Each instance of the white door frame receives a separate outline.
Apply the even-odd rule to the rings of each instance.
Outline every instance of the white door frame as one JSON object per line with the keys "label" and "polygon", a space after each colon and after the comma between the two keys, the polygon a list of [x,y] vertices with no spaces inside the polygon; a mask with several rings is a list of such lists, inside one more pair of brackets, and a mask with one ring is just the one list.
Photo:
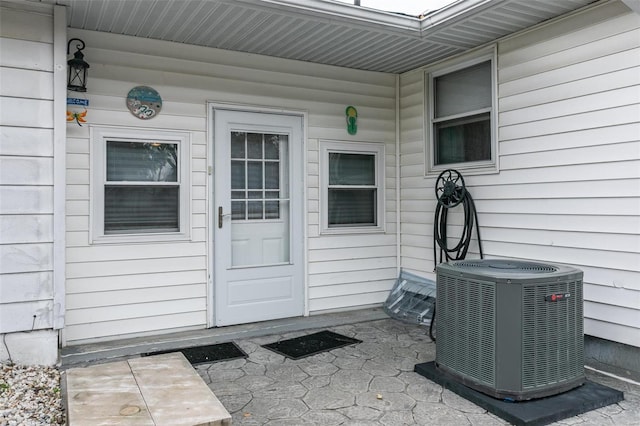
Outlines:
{"label": "white door frame", "polygon": [[303,296],[304,316],[309,316],[308,283],[308,209],[307,202],[308,198],[307,175],[307,142],[308,112],[303,110],[293,110],[250,105],[236,104],[213,101],[207,101],[207,127],[206,132],[207,144],[207,178],[206,193],[207,207],[206,211],[207,219],[206,224],[208,228],[207,235],[207,259],[206,263],[207,283],[207,328],[217,327],[215,319],[215,291],[215,268],[214,232],[217,221],[214,190],[215,186],[215,158],[214,141],[215,126],[214,119],[216,110],[261,113],[266,113],[297,116],[302,118],[302,159],[303,163],[302,214],[303,233],[302,244],[303,253],[301,266],[303,273]]}

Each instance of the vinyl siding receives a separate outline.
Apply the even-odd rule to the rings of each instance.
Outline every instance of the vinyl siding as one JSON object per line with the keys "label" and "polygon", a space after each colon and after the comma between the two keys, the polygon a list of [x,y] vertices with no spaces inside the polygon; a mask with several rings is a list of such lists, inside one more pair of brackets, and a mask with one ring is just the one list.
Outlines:
{"label": "vinyl siding", "polygon": [[[89,126],[69,125],[67,144],[67,299],[67,325],[64,332],[65,345],[203,328],[210,324],[209,295],[215,290],[209,280],[215,256],[209,236],[212,182],[206,171],[213,152],[207,129],[207,101],[306,111],[308,119],[306,131],[306,199],[308,308],[310,313],[380,304],[385,298],[396,274],[395,203],[395,77],[387,74],[364,72],[260,56],[88,31],[69,30],[69,37],[79,37],[86,42],[85,58],[91,65],[88,87],[89,108],[87,117],[89,124],[188,131],[191,135],[191,240],[180,242],[96,245],[90,244],[91,179]],[[324,236],[319,233],[319,170],[318,146],[321,139],[386,143],[386,233]],[[126,109],[125,96],[132,87],[143,84],[154,87],[164,99],[161,113],[151,120],[138,120]],[[344,112],[347,105],[355,105],[359,111],[358,135],[347,135]]]}
{"label": "vinyl siding", "polygon": [[32,10],[17,10],[9,4],[0,3],[0,118],[0,333],[27,331],[35,329],[51,329],[55,326],[54,307],[54,132],[53,126],[54,48],[53,12],[51,8],[36,7]]}
{"label": "vinyl siding", "polygon": [[[498,111],[499,173],[482,175],[461,172],[477,205],[484,252],[487,257],[527,259],[570,264],[584,271],[585,334],[640,347],[640,16],[630,12],[620,1],[606,4],[503,40],[498,43]],[[433,251],[434,178],[424,178],[423,107],[423,70],[401,76],[401,264],[406,269],[432,277]],[[474,239],[469,257],[478,257],[477,245]],[[453,213],[452,224],[461,224],[461,213]]]}

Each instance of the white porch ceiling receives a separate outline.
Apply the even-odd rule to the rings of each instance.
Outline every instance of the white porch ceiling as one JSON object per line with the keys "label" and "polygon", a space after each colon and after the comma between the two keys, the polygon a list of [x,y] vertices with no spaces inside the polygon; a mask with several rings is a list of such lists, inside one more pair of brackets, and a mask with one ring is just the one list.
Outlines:
{"label": "white porch ceiling", "polygon": [[394,73],[401,73],[475,47],[536,24],[584,7],[595,0],[459,0],[446,7],[420,18],[368,9],[328,0],[39,0],[44,3],[66,4],[69,27],[184,43],[366,70]]}

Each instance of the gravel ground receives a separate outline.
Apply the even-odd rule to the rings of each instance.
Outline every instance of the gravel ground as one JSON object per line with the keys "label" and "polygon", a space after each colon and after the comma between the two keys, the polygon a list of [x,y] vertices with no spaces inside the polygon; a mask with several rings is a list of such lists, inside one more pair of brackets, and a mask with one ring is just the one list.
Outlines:
{"label": "gravel ground", "polygon": [[60,373],[56,368],[52,367],[14,365],[2,364],[0,372],[0,426],[12,426],[60,425],[65,423],[64,411],[62,404],[62,394],[60,388]]}

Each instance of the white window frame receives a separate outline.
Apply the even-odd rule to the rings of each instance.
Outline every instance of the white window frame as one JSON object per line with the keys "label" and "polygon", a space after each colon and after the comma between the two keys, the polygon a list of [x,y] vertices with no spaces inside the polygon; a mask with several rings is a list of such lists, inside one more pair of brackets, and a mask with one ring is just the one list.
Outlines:
{"label": "white window frame", "polygon": [[[439,175],[442,171],[449,169],[463,170],[470,174],[495,173],[499,171],[497,133],[497,53],[495,45],[468,55],[427,68],[424,73],[425,85],[425,176]],[[435,165],[435,136],[433,132],[435,116],[435,99],[434,78],[464,69],[486,61],[491,61],[491,87],[492,105],[490,111],[490,117],[491,139],[490,144],[491,156],[489,160],[470,162],[451,163],[439,165]],[[470,111],[463,115],[471,115],[488,111],[484,110]]]}
{"label": "white window frame", "polygon": [[[385,226],[385,143],[356,142],[325,140],[321,140],[319,144],[320,158],[319,157],[320,175],[320,183],[321,187],[320,194],[320,222],[320,233],[325,234],[368,233],[384,232]],[[377,224],[364,226],[360,225],[348,225],[337,227],[329,227],[328,220],[329,158],[329,153],[337,153],[375,155],[375,175],[376,179],[375,183],[377,199],[376,200],[376,214]]]}
{"label": "white window frame", "polygon": [[[90,148],[91,165],[90,230],[90,241],[95,244],[108,243],[136,243],[157,242],[181,240],[190,240],[191,236],[190,218],[191,214],[191,189],[190,184],[191,162],[191,136],[189,132],[168,131],[164,130],[115,127],[103,126],[91,126],[90,130],[91,150]],[[106,151],[107,141],[138,142],[154,142],[178,144],[178,177],[180,205],[179,210],[179,231],[104,234],[104,199],[106,179]]]}

